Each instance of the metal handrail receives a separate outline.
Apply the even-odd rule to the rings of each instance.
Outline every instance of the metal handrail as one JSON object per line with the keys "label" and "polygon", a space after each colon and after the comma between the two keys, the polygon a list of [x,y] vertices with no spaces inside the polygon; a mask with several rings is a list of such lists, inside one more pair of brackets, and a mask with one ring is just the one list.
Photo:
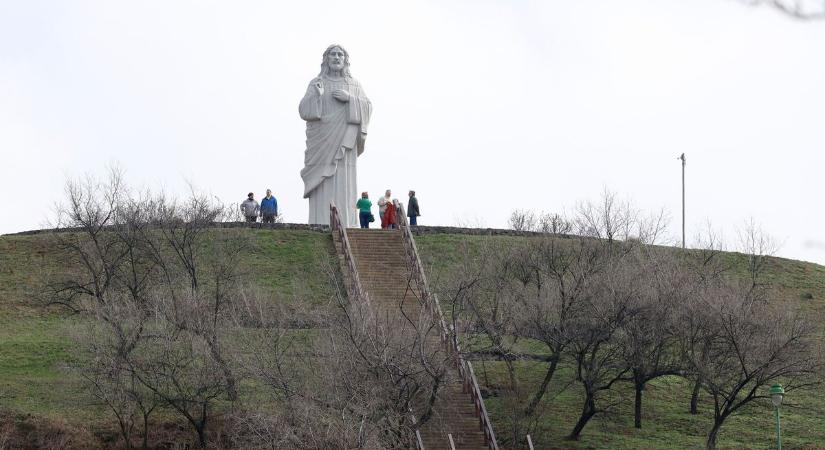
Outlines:
{"label": "metal handrail", "polygon": [[498,450],[497,440],[471,363],[463,358],[460,349],[455,332],[447,327],[437,296],[430,293],[428,283],[410,227],[402,204],[396,210],[397,220],[401,230],[402,239],[411,269],[412,278],[418,285],[423,302],[440,324],[440,333],[442,342],[450,354],[455,358],[462,381],[463,390],[470,393],[485,436],[485,440],[491,450]]}
{"label": "metal handrail", "polygon": [[422,436],[421,438],[420,430],[416,428],[415,433],[417,450],[425,450],[425,445],[424,447]]}
{"label": "metal handrail", "polygon": [[345,262],[350,282],[347,287],[348,295],[350,298],[369,303],[369,298],[362,286],[358,270],[354,258],[351,245],[347,235],[346,228],[341,220],[340,212],[334,202],[330,202],[330,228],[332,233],[338,235],[341,247],[341,251]]}

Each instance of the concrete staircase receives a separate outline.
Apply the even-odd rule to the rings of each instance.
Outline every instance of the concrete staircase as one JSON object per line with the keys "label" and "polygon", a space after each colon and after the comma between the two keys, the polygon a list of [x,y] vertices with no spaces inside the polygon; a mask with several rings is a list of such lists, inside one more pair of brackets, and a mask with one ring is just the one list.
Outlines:
{"label": "concrete staircase", "polygon": [[[371,307],[383,315],[401,315],[401,308],[411,317],[424,312],[418,291],[407,289],[410,272],[400,230],[384,230],[346,229],[347,235],[363,289],[369,297]],[[452,437],[456,450],[489,450],[470,394],[464,392],[457,365],[449,370],[447,384],[442,388],[431,418],[420,429],[425,450],[451,449],[449,435]],[[437,334],[433,334],[424,342],[434,350],[445,350]]]}

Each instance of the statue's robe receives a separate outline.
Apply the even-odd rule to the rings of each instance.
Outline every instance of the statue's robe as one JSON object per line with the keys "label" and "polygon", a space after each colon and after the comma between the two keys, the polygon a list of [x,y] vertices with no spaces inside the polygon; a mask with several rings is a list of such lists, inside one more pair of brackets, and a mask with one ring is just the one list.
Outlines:
{"label": "statue's robe", "polygon": [[[357,226],[358,219],[353,206],[358,198],[357,187],[356,158],[363,153],[371,109],[371,104],[359,82],[351,77],[337,80],[317,78],[312,80],[299,106],[300,117],[307,122],[306,135],[305,168],[300,172],[305,184],[304,197],[309,199],[309,224],[329,224],[330,202],[334,202],[339,209],[343,223],[349,227]],[[351,94],[348,102],[341,102],[333,97],[332,93],[340,88]],[[324,91],[320,96],[315,86],[319,81],[323,83]]]}

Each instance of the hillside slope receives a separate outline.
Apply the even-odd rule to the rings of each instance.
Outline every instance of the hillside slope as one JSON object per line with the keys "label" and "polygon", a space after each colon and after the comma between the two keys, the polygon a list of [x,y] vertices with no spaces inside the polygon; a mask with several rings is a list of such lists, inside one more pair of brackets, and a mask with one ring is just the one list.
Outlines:
{"label": "hillside slope", "polygon": [[[26,236],[0,236],[0,435],[3,431],[3,414],[20,422],[29,415],[75,430],[82,439],[97,439],[113,430],[111,418],[87,397],[77,379],[64,367],[78,356],[71,337],[83,323],[64,311],[43,309],[37,299],[38,285],[57,269],[48,233]],[[638,432],[632,425],[632,390],[620,389],[613,393],[622,404],[614,413],[594,419],[578,442],[563,441],[578,413],[581,395],[574,383],[564,390],[574,374],[563,368],[550,390],[561,394],[544,399],[538,434],[533,436],[538,448],[586,448],[663,449],[702,448],[712,412],[705,397],[698,416],[686,414],[691,387],[683,380],[673,377],[659,379],[651,384],[645,396],[644,428]],[[321,265],[330,262],[332,243],[329,234],[313,231],[285,230],[249,230],[255,244],[248,258],[248,269],[262,289],[302,293],[301,297],[323,301],[330,295],[325,279],[318,275]],[[788,302],[801,302],[825,336],[825,266],[778,258],[772,258],[769,267],[769,279]],[[803,398],[787,398],[791,407],[783,409],[785,448],[825,448],[825,393],[820,392]],[[773,417],[768,404],[756,403],[723,427],[720,443],[721,448],[770,448],[773,437]],[[446,233],[430,233],[417,236],[418,245],[433,281],[449,273],[460,259],[459,248],[487,239],[519,240],[528,238],[512,236],[474,236]],[[497,428],[504,428],[505,406],[508,393],[502,389],[504,372],[497,362],[480,362],[475,365],[480,381],[491,395],[487,403]],[[534,362],[519,363],[521,381],[527,385],[538,383],[541,372]],[[743,256],[732,253],[725,256],[743,263]],[[540,355],[541,349],[524,349]]]}

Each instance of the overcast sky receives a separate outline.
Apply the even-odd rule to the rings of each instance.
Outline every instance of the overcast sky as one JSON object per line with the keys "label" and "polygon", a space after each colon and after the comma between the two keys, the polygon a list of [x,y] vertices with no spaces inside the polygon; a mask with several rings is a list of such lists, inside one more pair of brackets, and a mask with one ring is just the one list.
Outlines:
{"label": "overcast sky", "polygon": [[665,207],[672,216],[671,237],[680,237],[680,153],[687,153],[687,221],[689,238],[709,220],[733,244],[737,227],[751,216],[783,244],[779,255],[825,263],[825,242],[823,202],[825,138],[825,21],[798,22],[766,7],[751,7],[734,0],[468,1],[399,2],[145,1],[0,1],[0,234],[44,227],[68,177],[104,173],[107,163],[120,164],[130,183],[185,194],[187,181],[225,201],[242,200],[250,189],[260,196],[271,187],[288,222],[306,222],[307,207],[301,178],[305,133],[296,109],[310,79],[317,75],[323,50],[331,43],[340,43],[350,52],[353,75],[360,80],[375,107],[364,154],[359,159],[359,188],[376,196],[389,186],[400,198],[412,187],[419,193],[423,224],[503,226],[514,208],[562,212],[581,200],[596,199],[605,187],[649,210]]}

